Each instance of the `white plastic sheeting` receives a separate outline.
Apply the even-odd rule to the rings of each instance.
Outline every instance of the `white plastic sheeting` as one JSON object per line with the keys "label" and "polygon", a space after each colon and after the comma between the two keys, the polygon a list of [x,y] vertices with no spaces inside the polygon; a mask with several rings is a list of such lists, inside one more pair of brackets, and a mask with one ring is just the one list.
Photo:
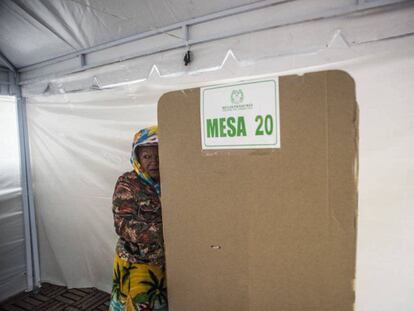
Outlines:
{"label": "white plastic sheeting", "polygon": [[[28,112],[35,196],[40,235],[42,280],[74,286],[96,286],[109,292],[111,284],[112,258],[116,239],[113,228],[111,210],[111,197],[116,179],[123,171],[130,170],[129,159],[130,146],[133,133],[139,128],[156,122],[156,104],[160,95],[169,90],[216,82],[220,79],[231,79],[247,74],[247,68],[237,70],[235,66],[224,66],[220,72],[206,71],[197,75],[168,78],[155,78],[121,88],[96,92],[33,97],[29,99]],[[414,211],[411,207],[414,203],[414,148],[412,144],[414,137],[414,106],[410,100],[414,95],[414,68],[413,49],[404,51],[392,51],[375,57],[354,59],[350,62],[341,62],[314,67],[304,67],[299,71],[311,71],[333,68],[347,70],[355,78],[357,98],[360,108],[360,163],[356,306],[356,311],[383,310],[410,310],[414,308],[413,286],[414,282],[414,249],[412,241],[414,234]],[[250,77],[262,68],[250,66]],[[269,60],[269,69],[276,65]]]}
{"label": "white plastic sheeting", "polygon": [[356,311],[392,310],[407,311],[414,309],[414,264],[414,211],[413,207],[414,201],[414,107],[412,98],[414,97],[414,65],[413,50],[405,53],[363,62],[348,67],[356,82],[357,99],[360,107],[360,132],[359,157],[360,161],[359,186],[359,204],[356,289]]}
{"label": "white plastic sheeting", "polygon": [[25,255],[24,224],[22,210],[22,202],[21,198],[22,192],[20,180],[20,158],[19,154],[16,101],[14,97],[0,96],[0,255],[0,301],[27,288],[25,272],[26,270]]}
{"label": "white plastic sheeting", "polygon": [[27,107],[33,171],[33,178],[40,244],[42,280],[76,287],[93,286],[109,290],[111,283],[112,262],[116,238],[113,228],[111,205],[111,197],[116,179],[123,172],[131,169],[129,162],[129,153],[134,131],[141,127],[156,123],[156,96],[147,94],[130,97],[114,92],[104,92],[97,94],[35,98],[31,99]]}

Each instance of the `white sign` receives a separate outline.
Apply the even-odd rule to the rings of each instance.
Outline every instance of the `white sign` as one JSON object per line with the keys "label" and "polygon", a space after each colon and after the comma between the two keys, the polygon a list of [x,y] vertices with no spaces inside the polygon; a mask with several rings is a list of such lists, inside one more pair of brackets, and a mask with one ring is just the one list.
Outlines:
{"label": "white sign", "polygon": [[235,84],[206,87],[200,89],[200,102],[202,149],[244,149],[267,148],[280,148],[279,94],[278,80],[274,79],[269,79],[265,80],[260,80],[248,81]]}

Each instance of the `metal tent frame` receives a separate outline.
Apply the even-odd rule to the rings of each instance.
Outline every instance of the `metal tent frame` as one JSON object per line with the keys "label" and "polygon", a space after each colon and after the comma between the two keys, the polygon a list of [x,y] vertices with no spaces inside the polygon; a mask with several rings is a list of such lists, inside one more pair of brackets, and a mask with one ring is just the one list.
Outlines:
{"label": "metal tent frame", "polygon": [[[27,291],[40,286],[39,250],[38,245],[32,183],[26,111],[26,101],[22,94],[22,87],[28,84],[94,68],[131,59],[182,48],[189,46],[215,41],[261,31],[301,24],[327,19],[348,16],[353,14],[368,13],[372,10],[391,10],[412,7],[414,3],[410,0],[357,0],[352,5],[338,6],[331,3],[331,7],[327,6],[320,11],[316,10],[305,16],[298,17],[293,13],[282,20],[273,20],[265,26],[261,25],[257,26],[253,22],[258,13],[289,5],[301,0],[261,0],[256,2],[196,18],[146,32],[109,42],[17,69],[5,56],[0,53],[0,62],[6,67],[0,67],[0,90],[7,89],[8,94],[16,96],[19,128],[21,175],[23,194],[23,209],[25,228],[27,276]],[[226,24],[229,18],[243,18],[247,26],[238,30],[237,25],[218,31],[214,24],[220,21]],[[145,49],[140,48],[139,43],[146,39],[150,38],[162,40],[167,35],[171,40],[160,46],[151,46]],[[413,32],[400,34],[395,37],[376,40],[385,40],[414,35]],[[350,43],[351,44],[361,44],[373,42],[373,41]],[[196,27],[204,31],[193,31]],[[113,57],[115,50],[117,57]]]}
{"label": "metal tent frame", "polygon": [[19,134],[20,162],[21,170],[22,198],[23,207],[24,227],[26,262],[26,278],[27,290],[30,291],[40,287],[40,271],[39,252],[33,194],[31,173],[30,158],[26,112],[26,100],[22,95],[22,91],[19,82],[20,75],[14,66],[4,55],[0,54],[0,61],[6,66],[9,79],[8,81],[0,81],[0,84],[7,85],[9,95],[13,95],[16,97],[18,126]]}

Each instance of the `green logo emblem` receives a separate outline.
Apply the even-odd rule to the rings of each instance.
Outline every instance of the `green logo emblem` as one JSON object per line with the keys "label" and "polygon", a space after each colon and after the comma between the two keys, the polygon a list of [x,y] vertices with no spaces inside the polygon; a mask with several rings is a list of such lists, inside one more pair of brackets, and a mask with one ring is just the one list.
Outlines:
{"label": "green logo emblem", "polygon": [[241,89],[235,90],[233,90],[231,94],[231,103],[235,105],[242,103],[244,99],[244,95],[242,90]]}

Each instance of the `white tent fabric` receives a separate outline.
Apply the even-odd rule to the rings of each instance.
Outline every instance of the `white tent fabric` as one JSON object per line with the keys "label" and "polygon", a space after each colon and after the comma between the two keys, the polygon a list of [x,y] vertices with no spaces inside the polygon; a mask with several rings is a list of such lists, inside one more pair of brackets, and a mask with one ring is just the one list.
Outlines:
{"label": "white tent fabric", "polygon": [[[197,60],[209,50],[206,46],[220,47],[221,42],[227,43],[210,55],[222,58],[224,49],[236,49],[239,58],[252,61],[262,58],[292,54],[314,53],[328,46],[361,46],[375,42],[413,35],[414,6],[412,0],[336,0],[260,0],[202,1],[198,0],[140,1],[124,0],[120,2],[105,0],[0,0],[0,51],[10,61],[2,61],[3,65],[10,63],[16,67],[23,85],[43,82],[42,93],[51,78],[59,78],[70,73],[79,72],[127,60],[173,50],[174,62],[180,65],[185,52],[189,48],[195,51],[193,66],[202,65]],[[127,81],[148,73],[148,67],[156,63],[149,61],[137,73],[127,72],[108,80]],[[339,31],[343,40],[332,45],[330,41]],[[263,37],[259,45],[257,40],[250,40],[254,36]],[[235,38],[229,47],[227,38]],[[170,59],[158,59],[162,63]],[[255,47],[255,53],[250,52]]]}
{"label": "white tent fabric", "polygon": [[[339,7],[345,9],[356,2],[352,0],[330,1],[305,1],[280,1],[284,6],[274,6],[250,13],[248,19],[232,16],[213,21],[208,25],[194,25],[190,34],[196,38],[213,36],[225,29],[231,33],[239,28],[248,31],[252,27],[267,27],[277,20],[284,27],[270,27],[264,30],[190,46],[195,59],[190,66],[183,66],[182,58],[187,47],[137,58],[65,76],[58,72],[53,79],[55,69],[65,70],[72,65],[66,62],[40,68],[36,73],[48,77],[24,84],[23,91],[28,98],[27,114],[36,210],[40,247],[42,280],[73,287],[94,286],[109,292],[111,284],[112,260],[116,238],[112,225],[111,200],[114,183],[120,174],[130,169],[129,155],[132,136],[138,128],[156,123],[156,107],[158,98],[167,91],[269,74],[289,74],[334,68],[347,70],[355,79],[360,110],[360,167],[356,307],[357,311],[414,309],[413,286],[414,282],[413,215],[414,191],[413,105],[409,102],[414,93],[414,35],[414,8],[410,1],[360,0],[358,4],[395,3],[400,5],[348,15],[335,15]],[[210,1],[172,0],[167,1],[55,0],[0,0],[0,50],[18,68],[110,41],[240,5],[257,2],[248,0]],[[3,134],[13,131],[14,107],[0,104],[0,164],[0,234],[1,254],[11,255],[0,259],[0,293],[9,294],[23,287],[24,257],[18,162],[19,158],[16,148],[17,136]],[[147,45],[163,47],[164,41],[177,40],[175,32],[127,45],[136,52],[145,52]],[[89,56],[90,64],[97,65],[104,60],[117,58],[123,47],[115,47]],[[322,9],[334,16],[330,18],[309,18]],[[2,83],[0,91],[7,92],[11,85]],[[8,82],[6,74],[2,72],[0,79]],[[18,215],[8,219],[3,215]],[[308,18],[307,22],[295,23]]]}
{"label": "white tent fabric", "polygon": [[22,202],[21,198],[22,192],[20,180],[20,162],[18,138],[16,103],[14,97],[4,96],[0,96],[0,255],[0,301],[25,289],[26,289],[26,280],[25,273],[26,269],[25,256],[24,231],[23,227],[24,223],[22,211]]}
{"label": "white tent fabric", "polygon": [[[293,23],[289,25],[246,34],[191,46],[193,61],[190,66],[185,66],[182,60],[187,48],[174,49],[166,52],[153,54],[88,70],[77,74],[42,80],[24,85],[23,90],[25,96],[60,94],[105,89],[115,85],[146,81],[157,84],[157,79],[162,78],[159,83],[172,85],[176,83],[183,84],[195,81],[212,81],[232,76],[220,72],[224,70],[227,73],[234,70],[240,76],[252,74],[251,67],[255,67],[254,74],[258,74],[288,70],[367,57],[392,50],[403,50],[412,48],[414,44],[414,35],[408,35],[414,28],[414,5],[398,10],[398,9],[366,13],[327,19],[318,19],[305,23]],[[301,15],[307,16],[306,6],[296,11],[293,5],[280,12],[277,7],[267,11],[254,12],[258,26],[266,26],[266,21],[276,17],[286,22],[282,14],[287,14],[292,10],[299,14],[294,18],[299,19]],[[214,28],[216,32],[238,25],[238,17],[218,21]],[[123,46],[98,53],[103,54],[112,53],[115,58]],[[192,30],[193,35],[206,30],[196,25]],[[150,41],[162,42],[168,39],[162,38],[149,38]],[[60,70],[52,66],[52,68],[43,70],[45,75],[50,74],[49,70]],[[141,42],[140,47],[145,49],[147,43],[151,47],[151,42]]]}
{"label": "white tent fabric", "polygon": [[156,123],[156,100],[149,95],[130,97],[118,93],[104,92],[105,93],[31,99],[28,108],[29,128],[33,170],[33,178],[40,244],[42,280],[74,287],[95,286],[106,290],[110,289],[110,278],[112,271],[112,258],[116,239],[112,222],[111,197],[116,178],[124,171],[132,169],[129,163],[129,151],[135,129]]}
{"label": "white tent fabric", "polygon": [[199,16],[250,3],[257,0],[213,0],[196,2],[189,0],[150,1],[142,1],[82,0],[1,0],[0,5],[0,44],[2,52],[17,68],[23,67],[59,56],[98,45],[105,42],[156,29]]}
{"label": "white tent fabric", "polygon": [[[110,291],[111,282],[112,256],[116,238],[113,230],[111,210],[111,196],[117,176],[130,169],[129,162],[130,143],[134,132],[139,128],[156,122],[156,103],[160,95],[169,90],[186,87],[179,82],[184,80],[174,78],[173,82],[165,78],[164,83],[147,81],[137,86],[108,91],[33,97],[29,99],[28,114],[35,193],[40,235],[42,279],[72,286],[95,286]],[[302,69],[301,71],[318,70],[333,68],[346,70],[355,78],[357,97],[360,108],[360,166],[358,240],[356,290],[356,310],[408,310],[414,306],[414,300],[412,295],[414,250],[410,240],[414,233],[414,213],[410,207],[414,201],[414,149],[411,143],[414,138],[413,118],[414,108],[410,103],[414,88],[414,60],[410,50],[355,61]],[[220,74],[235,78],[237,72],[229,71]],[[202,83],[203,78],[197,77],[188,86]]]}

